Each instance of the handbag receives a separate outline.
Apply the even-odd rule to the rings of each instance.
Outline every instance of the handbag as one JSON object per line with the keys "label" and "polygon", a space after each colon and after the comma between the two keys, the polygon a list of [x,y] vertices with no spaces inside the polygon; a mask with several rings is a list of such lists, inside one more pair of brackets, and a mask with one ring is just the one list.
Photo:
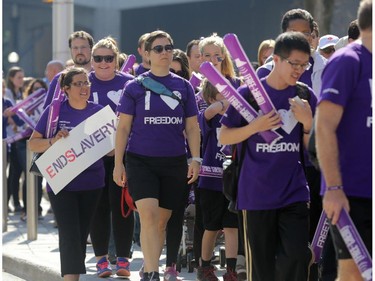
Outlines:
{"label": "handbag", "polygon": [[232,145],[232,154],[223,164],[223,193],[226,198],[230,201],[228,208],[228,210],[232,212],[237,213],[236,207],[237,203],[238,180],[239,180],[240,171],[245,153],[246,147],[246,142],[244,141],[241,146],[241,154],[239,160],[237,156],[237,145]]}
{"label": "handbag", "polygon": [[38,153],[34,153],[33,158],[32,158],[30,167],[29,172],[36,176],[38,176],[43,177],[43,176],[40,171],[38,167],[35,162],[36,162],[37,159],[39,159],[39,157],[44,153],[42,152]]}

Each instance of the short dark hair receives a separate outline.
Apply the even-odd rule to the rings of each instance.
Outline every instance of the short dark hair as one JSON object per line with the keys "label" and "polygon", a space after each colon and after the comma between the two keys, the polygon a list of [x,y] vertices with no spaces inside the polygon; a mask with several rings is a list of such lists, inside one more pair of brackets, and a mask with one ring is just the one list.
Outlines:
{"label": "short dark hair", "polygon": [[193,40],[192,40],[187,44],[186,49],[186,54],[190,59],[191,55],[191,50],[194,45],[199,46],[199,42],[202,40],[198,39],[195,39]]}
{"label": "short dark hair", "polygon": [[348,38],[350,38],[354,40],[358,39],[360,35],[360,33],[358,25],[358,19],[354,20],[349,24],[349,25],[347,33],[348,34]]}
{"label": "short dark hair", "polygon": [[364,30],[371,29],[372,31],[372,0],[362,0],[359,7],[357,16],[358,20],[358,25],[360,30]]}
{"label": "short dark hair", "polygon": [[92,36],[88,33],[84,31],[77,31],[73,33],[69,36],[69,47],[71,50],[71,44],[73,40],[74,39],[78,38],[85,39],[87,40],[90,46],[90,49],[92,49],[94,44],[94,40]]}
{"label": "short dark hair", "polygon": [[151,32],[147,38],[146,39],[144,45],[145,43],[145,51],[146,51],[150,52],[151,50],[152,43],[158,38],[166,38],[171,42],[169,43],[173,45],[173,40],[170,35],[166,32],[161,30],[157,30],[152,32]]}
{"label": "short dark hair", "polygon": [[312,32],[314,28],[314,24],[313,26],[314,19],[313,18],[309,12],[303,9],[298,9],[300,8],[296,9],[293,9],[286,12],[283,17],[281,21],[281,26],[282,32],[286,32],[287,28],[288,29],[290,21],[299,19],[306,20],[309,24],[311,33]]}
{"label": "short dark hair", "polygon": [[295,50],[300,51],[309,55],[310,57],[311,53],[310,45],[309,43],[302,33],[298,32],[287,32],[280,34],[276,39],[274,53],[275,54],[282,57],[287,58],[289,57],[291,52]]}

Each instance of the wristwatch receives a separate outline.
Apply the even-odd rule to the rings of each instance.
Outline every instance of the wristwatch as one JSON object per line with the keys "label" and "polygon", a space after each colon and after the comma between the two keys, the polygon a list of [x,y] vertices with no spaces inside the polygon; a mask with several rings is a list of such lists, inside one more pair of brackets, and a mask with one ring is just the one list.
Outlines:
{"label": "wristwatch", "polygon": [[194,161],[199,162],[197,163],[202,164],[203,159],[199,157],[192,157],[191,160]]}

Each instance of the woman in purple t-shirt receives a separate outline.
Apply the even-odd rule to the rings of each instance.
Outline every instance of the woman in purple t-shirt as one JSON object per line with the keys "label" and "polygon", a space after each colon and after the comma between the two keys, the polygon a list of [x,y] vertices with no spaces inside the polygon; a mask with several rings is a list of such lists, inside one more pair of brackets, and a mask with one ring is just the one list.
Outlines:
{"label": "woman in purple t-shirt", "polygon": [[[114,164],[114,159],[113,155],[108,155],[103,157],[105,169],[105,186],[99,203],[94,215],[93,223],[90,230],[90,235],[97,262],[97,275],[100,277],[107,277],[113,274],[108,258],[110,235],[112,229],[116,258],[116,271],[117,276],[130,277],[129,263],[134,224],[134,216],[131,211],[126,218],[122,216],[122,208],[128,213],[128,207],[121,204],[122,192],[118,187],[113,180],[112,175]],[[91,84],[92,82],[90,99],[95,103],[105,106],[109,105],[114,112],[118,104],[124,86],[126,82],[134,78],[132,75],[122,73],[118,71],[119,52],[116,41],[112,37],[107,37],[100,40],[93,46],[92,53],[92,66],[94,71],[90,72],[89,77]]]}
{"label": "woman in purple t-shirt", "polygon": [[[187,184],[193,183],[197,179],[200,165],[199,150],[200,139],[197,118],[197,107],[195,102],[194,91],[190,83],[186,80],[170,72],[170,65],[172,61],[173,41],[169,34],[163,31],[153,31],[145,41],[145,54],[150,61],[151,67],[150,71],[138,76],[142,79],[152,79],[162,84],[172,92],[178,98],[174,99],[168,96],[157,94],[154,86],[154,91],[147,88],[137,79],[131,81],[126,85],[117,110],[120,114],[116,136],[115,155],[115,166],[113,174],[114,181],[120,186],[128,182],[130,192],[136,204],[139,213],[141,225],[141,243],[144,256],[144,271],[143,280],[159,280],[159,259],[165,235],[165,228],[173,210],[177,209],[186,193]],[[188,143],[192,157],[192,161],[188,169],[185,142],[186,138]],[[125,169],[122,159],[126,149]]]}
{"label": "woman in purple t-shirt", "polygon": [[[49,186],[47,185],[48,196],[59,228],[59,245],[61,265],[61,274],[65,280],[79,280],[79,275],[86,273],[85,263],[86,249],[86,243],[92,218],[104,186],[104,169],[103,160],[100,159],[93,164],[76,177],[68,184],[58,194],[54,194]],[[49,110],[50,106],[44,111],[37,124],[29,140],[30,149],[34,152],[43,152],[49,149],[56,142],[62,138],[68,137],[70,130],[104,107],[87,101],[90,95],[90,84],[86,70],[82,68],[72,68],[66,72],[61,74],[60,81],[60,86],[69,99],[62,102],[58,121],[57,132],[54,137],[50,138],[46,137],[46,128]]]}

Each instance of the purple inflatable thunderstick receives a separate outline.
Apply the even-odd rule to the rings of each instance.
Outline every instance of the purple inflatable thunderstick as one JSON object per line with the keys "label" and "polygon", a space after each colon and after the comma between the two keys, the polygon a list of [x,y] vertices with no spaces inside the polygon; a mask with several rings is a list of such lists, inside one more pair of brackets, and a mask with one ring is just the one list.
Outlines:
{"label": "purple inflatable thunderstick", "polygon": [[266,114],[273,110],[277,111],[276,110],[268,95],[260,81],[248,58],[239,41],[237,36],[234,34],[226,34],[223,38],[224,43],[231,55],[239,71],[243,77],[246,84],[250,90],[260,108],[264,114]]}
{"label": "purple inflatable thunderstick", "polygon": [[23,100],[11,108],[11,111],[15,113],[20,109],[22,108],[25,109],[25,108],[30,106],[36,102],[44,95],[46,91],[44,88],[40,88],[32,93],[27,97]]}
{"label": "purple inflatable thunderstick", "polygon": [[36,125],[35,121],[30,118],[22,108],[21,108],[17,110],[16,114],[28,125],[33,129],[34,129]]}
{"label": "purple inflatable thunderstick", "polygon": [[342,209],[339,219],[336,225],[339,230],[342,237],[349,251],[361,274],[365,281],[372,281],[372,261],[371,257],[350,217],[346,210]]}
{"label": "purple inflatable thunderstick", "polygon": [[47,138],[49,138],[53,137],[56,132],[59,116],[59,114],[61,103],[64,99],[65,98],[63,93],[60,87],[59,83],[57,83],[55,89],[52,101],[50,105],[49,110],[46,128],[46,132]]}
{"label": "purple inflatable thunderstick", "polygon": [[129,73],[131,69],[132,69],[134,64],[136,60],[136,57],[132,54],[130,54],[127,58],[127,59],[123,64],[120,70],[120,72],[125,73]]}
{"label": "purple inflatable thunderstick", "polygon": [[320,259],[325,241],[329,232],[329,222],[326,215],[324,211],[321,214],[311,245],[314,255],[314,262],[317,263]]}
{"label": "purple inflatable thunderstick", "polygon": [[35,110],[37,108],[42,104],[44,104],[45,98],[45,96],[40,96],[39,98],[35,99],[35,101],[31,104],[25,107],[24,110],[27,112],[31,112]]}
{"label": "purple inflatable thunderstick", "polygon": [[192,73],[191,77],[189,81],[193,87],[194,89],[195,90],[200,84],[202,80],[202,78],[200,74],[195,72],[192,72]]}
{"label": "purple inflatable thunderstick", "polygon": [[[236,90],[230,83],[227,79],[226,80],[220,72],[209,62],[203,62],[200,67],[200,71],[217,89],[228,101],[241,115],[249,124],[251,122],[259,115],[240,94]],[[283,137],[275,131],[270,130],[268,131],[264,131],[259,133],[264,139],[268,144],[272,145]]]}
{"label": "purple inflatable thunderstick", "polygon": [[12,136],[5,139],[7,144],[10,144],[21,139],[31,136],[33,129],[29,127],[26,128],[26,129]]}

